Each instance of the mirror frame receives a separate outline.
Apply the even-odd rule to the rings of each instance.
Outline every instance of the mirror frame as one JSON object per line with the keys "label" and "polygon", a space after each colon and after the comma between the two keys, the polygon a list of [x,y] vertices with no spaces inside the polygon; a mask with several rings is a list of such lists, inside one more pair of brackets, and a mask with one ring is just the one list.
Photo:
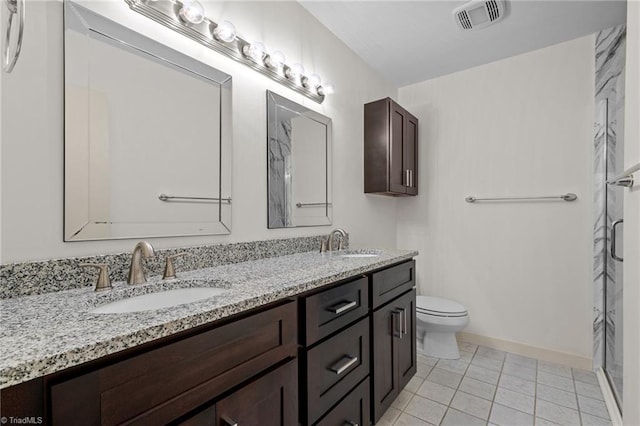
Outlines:
{"label": "mirror frame", "polygon": [[[333,151],[332,124],[331,118],[327,117],[304,106],[296,103],[267,89],[266,96],[267,94],[267,228],[273,229],[321,226],[327,226],[332,224],[333,201],[332,187],[332,169],[333,165],[332,156]],[[326,128],[325,151],[326,155],[325,180],[325,215],[322,223],[277,226],[281,221],[281,217],[273,218],[271,208],[273,186],[272,177],[270,171],[271,152],[269,145],[272,138],[277,138],[277,131],[278,109],[282,108],[317,122],[325,126]],[[300,208],[300,202],[291,208]]]}
{"label": "mirror frame", "polygon": [[[65,165],[63,238],[64,242],[146,238],[188,236],[221,235],[231,233],[232,149],[232,77],[224,72],[158,42],[69,0],[64,0],[64,22],[65,45],[64,56],[65,70],[68,64],[67,58],[69,53],[66,47],[66,33],[70,30],[83,34],[90,38],[102,41],[193,77],[218,86],[220,90],[220,129],[219,140],[220,158],[218,170],[219,179],[218,187],[212,189],[219,195],[213,198],[218,205],[218,218],[209,222],[199,222],[205,224],[219,224],[220,232],[150,234],[143,232],[122,236],[108,237],[80,237],[81,232],[87,225],[98,226],[103,224],[91,223],[91,218],[87,217],[87,224],[78,230],[67,230],[67,207],[68,178],[67,159],[68,149],[67,138],[70,125],[67,110],[67,100],[65,95]],[[67,75],[65,71],[65,92],[67,84]],[[146,222],[139,222],[142,226]]]}

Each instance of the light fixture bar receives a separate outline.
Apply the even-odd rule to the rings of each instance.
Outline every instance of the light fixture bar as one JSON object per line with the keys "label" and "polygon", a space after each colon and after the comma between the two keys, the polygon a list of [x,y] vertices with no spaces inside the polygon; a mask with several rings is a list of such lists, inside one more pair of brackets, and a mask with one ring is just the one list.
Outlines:
{"label": "light fixture bar", "polygon": [[272,68],[247,57],[243,53],[243,48],[252,44],[237,36],[230,42],[222,42],[213,37],[213,33],[218,24],[205,17],[203,21],[197,24],[182,21],[178,15],[182,7],[182,3],[176,0],[125,0],[131,9],[191,39],[241,63],[318,103],[322,103],[326,97],[321,87],[305,87],[286,77],[290,72],[290,67],[285,64],[281,69]]}

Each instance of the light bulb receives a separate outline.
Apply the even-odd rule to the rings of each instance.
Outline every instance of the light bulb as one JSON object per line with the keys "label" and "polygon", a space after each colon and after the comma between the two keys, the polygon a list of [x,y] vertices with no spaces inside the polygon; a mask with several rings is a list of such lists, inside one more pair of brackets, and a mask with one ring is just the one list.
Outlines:
{"label": "light bulb", "polygon": [[266,52],[265,46],[260,42],[254,42],[243,47],[243,54],[247,57],[252,58],[255,62],[262,63]]}
{"label": "light bulb", "polygon": [[304,86],[311,89],[315,89],[320,85],[321,81],[321,80],[320,76],[316,74],[312,74],[311,76],[307,77],[303,84],[304,84]]}
{"label": "light bulb", "polygon": [[279,51],[272,52],[274,53],[269,54],[265,60],[266,65],[271,68],[278,70],[282,68],[285,62],[285,57],[283,53]]}
{"label": "light bulb", "polygon": [[179,16],[183,21],[188,23],[197,24],[201,23],[204,19],[204,14],[205,14],[203,6],[199,2],[195,0],[183,0],[182,7],[179,12]]}
{"label": "light bulb", "polygon": [[318,94],[323,96],[326,95],[331,95],[336,92],[335,91],[335,86],[332,84],[327,84],[320,86],[317,88]]}
{"label": "light bulb", "polygon": [[235,27],[231,22],[227,21],[222,21],[216,27],[213,32],[214,37],[218,40],[229,43],[235,40],[237,34]]}
{"label": "light bulb", "polygon": [[288,68],[287,72],[286,77],[292,80],[297,82],[300,81],[303,76],[305,71],[303,65],[299,63],[297,63]]}

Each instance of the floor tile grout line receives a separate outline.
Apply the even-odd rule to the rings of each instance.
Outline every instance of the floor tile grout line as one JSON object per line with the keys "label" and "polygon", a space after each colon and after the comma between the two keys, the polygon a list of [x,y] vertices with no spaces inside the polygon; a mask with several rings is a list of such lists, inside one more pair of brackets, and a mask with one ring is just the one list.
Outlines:
{"label": "floor tile grout line", "polygon": [[506,351],[505,354],[505,361],[504,359],[498,376],[498,379],[491,404],[489,414],[487,421],[488,424],[491,420],[491,415],[492,417],[494,407],[496,403],[495,400],[498,390],[500,382],[503,372],[504,368],[504,364],[506,360]]}
{"label": "floor tile grout line", "polygon": [[577,388],[575,383],[575,379],[573,377],[573,371],[571,372],[572,376],[572,382],[575,394],[576,399],[576,403],[579,419],[580,425],[583,425],[582,414],[581,415],[580,402],[578,396]]}
{"label": "floor tile grout line", "polygon": [[459,389],[460,385],[462,381],[466,375],[466,373],[471,365],[471,362],[475,356],[479,347],[477,345],[467,366],[467,367],[462,375],[462,376],[448,405],[447,406],[445,411],[441,419],[438,423],[438,425],[441,425],[450,409],[452,408],[451,405]]}

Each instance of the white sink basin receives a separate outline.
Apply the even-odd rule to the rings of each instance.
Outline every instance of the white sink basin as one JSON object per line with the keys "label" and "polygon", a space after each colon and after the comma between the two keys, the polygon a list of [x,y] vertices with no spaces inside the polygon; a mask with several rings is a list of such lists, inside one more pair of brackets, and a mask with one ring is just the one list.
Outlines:
{"label": "white sink basin", "polygon": [[340,255],[341,257],[352,258],[365,258],[378,257],[379,255],[380,254],[366,253],[352,253],[348,254],[344,254]]}
{"label": "white sink basin", "polygon": [[188,288],[184,288],[168,290],[131,297],[124,299],[101,305],[91,310],[90,313],[102,314],[121,313],[126,313],[153,310],[181,305],[205,299],[227,292],[229,290],[220,288],[208,287],[192,287]]}

